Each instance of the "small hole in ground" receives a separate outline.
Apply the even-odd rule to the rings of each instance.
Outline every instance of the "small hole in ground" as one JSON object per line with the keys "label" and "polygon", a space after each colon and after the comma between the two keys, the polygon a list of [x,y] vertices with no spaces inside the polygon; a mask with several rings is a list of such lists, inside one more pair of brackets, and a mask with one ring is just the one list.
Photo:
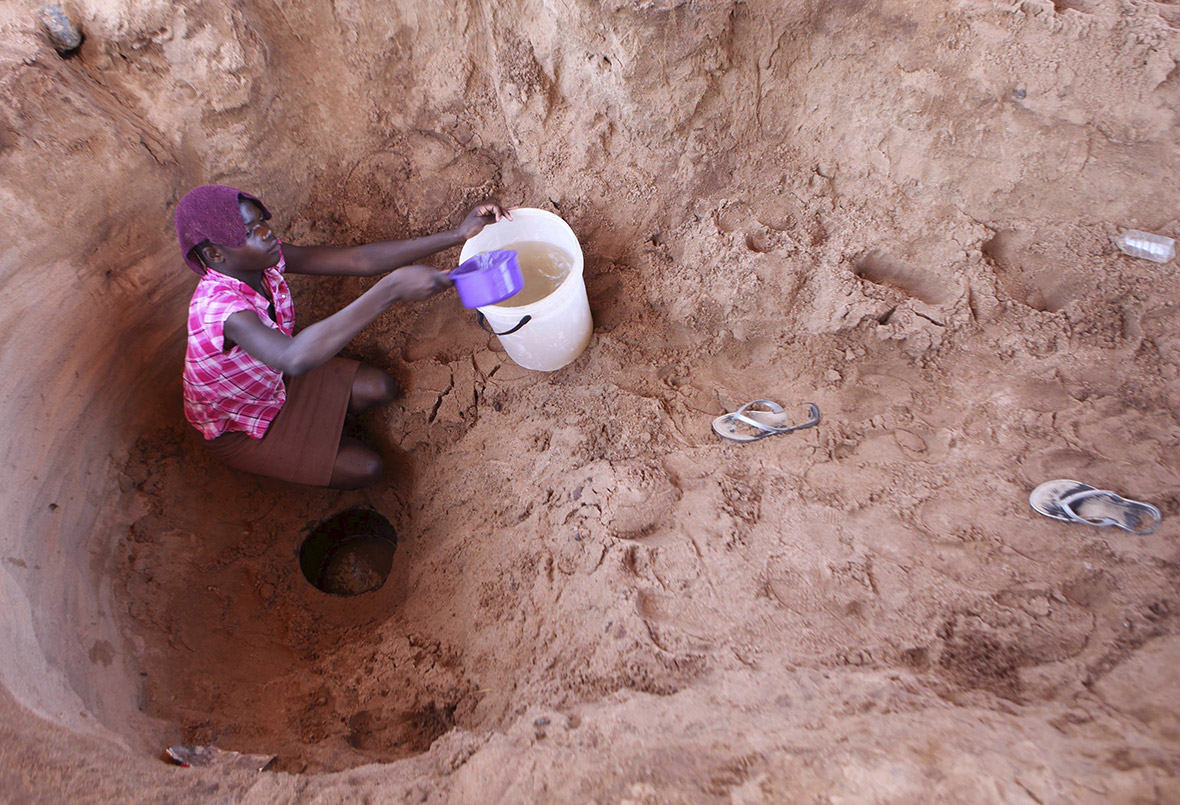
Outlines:
{"label": "small hole in ground", "polygon": [[1087,14],[1092,13],[1094,4],[1093,0],[1053,0],[1054,9],[1056,13],[1062,13],[1069,10],[1075,10],[1081,13]]}
{"label": "small hole in ground", "polygon": [[356,507],[338,513],[314,526],[300,547],[299,556],[302,572],[309,582],[325,593],[340,596],[352,596],[374,591],[382,586],[390,573],[397,544],[396,532],[386,518],[371,509]]}

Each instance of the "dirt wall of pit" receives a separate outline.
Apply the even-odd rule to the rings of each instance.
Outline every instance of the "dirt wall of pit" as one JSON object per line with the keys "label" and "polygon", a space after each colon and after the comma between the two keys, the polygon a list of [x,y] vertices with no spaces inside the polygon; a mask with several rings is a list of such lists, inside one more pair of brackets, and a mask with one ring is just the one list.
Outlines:
{"label": "dirt wall of pit", "polygon": [[[0,774],[10,792],[274,799],[379,792],[390,797],[675,799],[843,796],[888,801],[932,792],[967,799],[1151,799],[1175,784],[1178,760],[1175,528],[1113,547],[1088,534],[1071,543],[1051,523],[1029,522],[1020,496],[1037,480],[1081,475],[1158,502],[1169,517],[1179,506],[1175,271],[1116,256],[1109,237],[1126,226],[1177,235],[1180,6],[1143,0],[750,3],[568,0],[454,4],[70,2],[65,8],[87,37],[76,56],[59,57],[38,25],[39,3],[16,0],[0,7],[0,361],[5,487],[0,503],[0,664],[6,732]],[[286,241],[346,244],[433,232],[485,197],[558,211],[581,236],[599,335],[583,363],[541,382],[514,372],[493,341],[454,326],[438,304],[392,314],[351,351],[406,374],[410,397],[432,413],[386,424],[398,448],[431,459],[415,468],[417,503],[389,492],[412,566],[395,579],[428,603],[384,602],[423,623],[448,595],[472,612],[505,611],[464,625],[426,624],[439,656],[470,653],[439,674],[487,703],[450,702],[457,715],[411,757],[368,753],[354,723],[336,755],[290,747],[311,772],[394,759],[342,774],[215,777],[167,769],[155,757],[162,739],[219,734],[180,706],[161,704],[160,658],[169,654],[169,590],[198,583],[201,574],[159,576],[186,544],[230,545],[239,521],[263,521],[276,500],[295,511],[267,540],[358,498],[294,496],[217,473],[178,426],[186,303],[196,280],[177,257],[170,212],[187,188],[209,182],[238,185],[265,198]],[[718,446],[708,419],[751,398],[808,390],[825,409],[825,429],[784,445]],[[294,284],[302,324],[331,312],[363,283]],[[322,615],[356,686],[369,656],[336,609]],[[461,554],[464,514],[494,531],[453,578],[440,568]],[[505,498],[478,504],[447,487],[459,478],[503,490]],[[337,728],[329,723],[290,740],[310,747]],[[498,668],[496,691],[475,682],[477,664]],[[310,663],[329,681],[335,669],[319,644]],[[365,627],[391,646],[376,610],[365,610]],[[425,650],[414,644],[385,652],[407,663]],[[259,715],[251,741],[282,732]],[[548,566],[549,588],[521,585]]]}

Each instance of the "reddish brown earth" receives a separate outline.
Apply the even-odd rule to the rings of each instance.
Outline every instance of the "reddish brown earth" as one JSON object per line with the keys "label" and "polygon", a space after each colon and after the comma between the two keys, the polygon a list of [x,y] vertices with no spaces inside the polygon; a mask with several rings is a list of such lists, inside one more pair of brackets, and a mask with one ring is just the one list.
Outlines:
{"label": "reddish brown earth", "polygon": [[[581,0],[432,3],[78,0],[65,7],[87,37],[77,55],[60,59],[39,27],[36,2],[0,6],[0,321],[5,490],[0,500],[0,790],[4,799],[152,801],[1143,802],[1173,800],[1180,787],[1180,417],[1180,281],[1175,268],[1121,257],[1110,238],[1125,227],[1179,235],[1180,4],[1134,0],[704,2]],[[265,198],[286,241],[347,244],[449,228],[479,198],[555,210],[580,234],[597,334],[580,360],[551,375],[518,369],[451,294],[390,312],[345,350],[398,374],[408,393],[358,425],[390,459],[388,483],[360,494],[301,489],[236,474],[208,459],[181,418],[179,384],[185,311],[195,280],[176,254],[170,212],[191,185],[233,183]],[[309,524],[358,503],[388,515],[401,539],[391,578],[378,593],[330,598],[304,581],[295,556]],[[1165,521],[1150,537],[1059,523],[1032,513],[1027,492],[1051,478],[1075,478],[1159,505]],[[819,428],[743,446],[720,441],[709,429],[712,417],[758,396],[822,407]],[[215,773],[167,766],[160,750],[180,741],[279,756],[273,773]],[[362,281],[293,282],[301,323],[327,315],[361,290]]]}

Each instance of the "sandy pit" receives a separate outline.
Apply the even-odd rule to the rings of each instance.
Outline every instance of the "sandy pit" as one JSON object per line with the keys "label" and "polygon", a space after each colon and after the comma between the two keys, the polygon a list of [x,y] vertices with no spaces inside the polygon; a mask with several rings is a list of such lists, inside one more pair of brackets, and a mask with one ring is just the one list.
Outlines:
{"label": "sandy pit", "polygon": [[[74,0],[63,7],[86,37],[76,55],[60,57],[40,27],[37,2],[0,5],[0,313],[4,479],[0,556],[0,792],[13,801],[1076,802],[1173,802],[1180,787],[1180,325],[1178,268],[1121,257],[1110,238],[1126,227],[1179,236],[1180,4],[1142,0],[803,0],[775,3],[577,0],[434,3]],[[285,241],[345,245],[448,228],[481,198],[556,211],[580,235],[596,334],[582,358],[551,375],[519,369],[450,294],[390,311],[344,350],[402,378],[402,400],[349,426],[388,456],[388,482],[365,492],[310,491],[234,473],[204,455],[179,406],[185,311],[196,280],[177,255],[170,214],[186,189],[205,182],[232,183],[265,198]],[[328,597],[303,578],[297,552],[311,525],[353,505],[380,511],[398,531],[392,575],[377,593]],[[1027,507],[1028,491],[1051,478],[1074,478],[1159,505],[1164,524],[1149,537],[1050,521]],[[709,429],[714,416],[758,397],[821,406],[820,427],[743,446],[721,441]],[[278,757],[273,772],[180,770],[160,755],[178,741]],[[326,316],[365,288],[363,280],[292,280],[300,324]]]}

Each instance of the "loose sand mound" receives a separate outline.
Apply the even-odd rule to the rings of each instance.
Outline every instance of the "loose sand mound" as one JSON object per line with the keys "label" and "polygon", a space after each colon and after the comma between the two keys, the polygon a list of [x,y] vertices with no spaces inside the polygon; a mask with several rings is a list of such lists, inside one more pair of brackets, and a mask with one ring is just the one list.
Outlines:
{"label": "loose sand mound", "polygon": [[[1120,257],[1109,238],[1130,226],[1177,236],[1180,5],[1142,0],[732,3],[680,2],[262,3],[79,0],[66,8],[87,36],[77,56],[61,59],[38,28],[34,2],[0,8],[0,187],[4,213],[2,401],[7,481],[3,503],[0,788],[15,798],[523,801],[1153,801],[1180,787],[1180,518],[1177,269]],[[403,378],[405,399],[357,424],[390,458],[389,483],[361,494],[300,489],[236,474],[206,457],[180,416],[179,383],[185,310],[194,280],[175,254],[170,211],[185,189],[208,180],[237,184],[265,198],[286,241],[346,244],[435,231],[487,196],[560,213],[581,237],[597,334],[582,358],[552,375],[518,369],[450,295],[394,310],[345,350]],[[380,591],[355,598],[326,597],[303,579],[295,553],[311,524],[357,503],[385,513],[399,532],[393,575]],[[1159,505],[1164,526],[1145,537],[1049,521],[1027,508],[1029,489],[1057,477],[1082,479]],[[819,428],[744,446],[712,435],[711,417],[758,397],[822,407]],[[178,741],[278,756],[277,773],[220,775],[165,766],[159,750]],[[292,281],[302,324],[327,315],[365,287],[360,280]]]}

